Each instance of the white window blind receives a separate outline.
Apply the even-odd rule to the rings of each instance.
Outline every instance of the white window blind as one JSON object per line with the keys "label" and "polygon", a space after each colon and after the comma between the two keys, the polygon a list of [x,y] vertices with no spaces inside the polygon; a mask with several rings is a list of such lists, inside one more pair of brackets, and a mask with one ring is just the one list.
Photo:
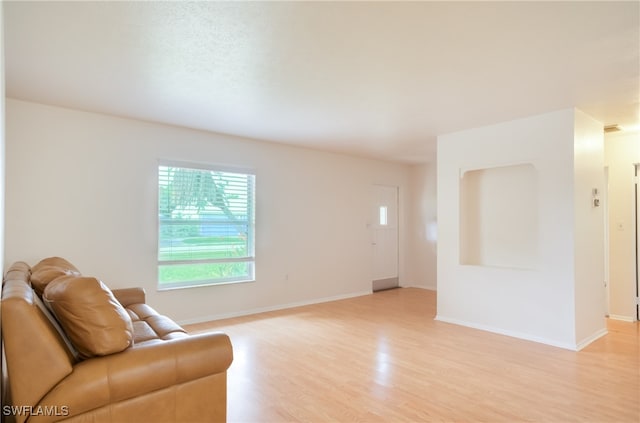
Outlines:
{"label": "white window blind", "polygon": [[195,165],[176,165],[168,163],[160,163],[158,169],[158,217],[159,221],[158,264],[158,285],[160,289],[166,289],[219,283],[240,282],[254,280],[254,203],[255,175]]}

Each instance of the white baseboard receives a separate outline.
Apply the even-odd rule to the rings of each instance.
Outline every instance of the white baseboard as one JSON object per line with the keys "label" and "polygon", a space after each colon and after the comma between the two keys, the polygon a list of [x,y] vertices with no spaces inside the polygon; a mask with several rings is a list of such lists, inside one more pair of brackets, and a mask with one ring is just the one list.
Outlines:
{"label": "white baseboard", "polygon": [[577,343],[576,347],[576,351],[579,351],[598,339],[606,335],[607,335],[608,332],[606,328],[602,328],[591,335],[587,337],[583,340]]}
{"label": "white baseboard", "polygon": [[435,320],[444,322],[486,331],[521,339],[535,342],[570,350],[577,351],[577,345],[574,345],[532,335],[515,331],[507,330],[486,325],[463,321],[461,320],[440,315],[436,315]]}
{"label": "white baseboard", "polygon": [[628,316],[616,315],[610,314],[609,317],[609,319],[621,321],[630,322],[634,322],[636,321],[634,317]]}
{"label": "white baseboard", "polygon": [[198,317],[198,318],[182,320],[176,322],[180,325],[185,325],[194,324],[224,319],[244,316],[267,312],[280,310],[309,305],[363,296],[372,294],[371,290],[367,291],[364,291],[334,296],[296,302],[285,304],[239,311]]}
{"label": "white baseboard", "polygon": [[405,288],[415,288],[427,290],[432,291],[437,291],[436,287],[432,286],[418,285],[403,285],[400,287]]}

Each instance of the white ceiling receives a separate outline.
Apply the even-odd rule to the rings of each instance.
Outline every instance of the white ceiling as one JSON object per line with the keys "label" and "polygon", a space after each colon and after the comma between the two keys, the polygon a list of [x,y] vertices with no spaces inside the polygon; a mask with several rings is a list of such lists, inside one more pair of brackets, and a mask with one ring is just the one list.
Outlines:
{"label": "white ceiling", "polygon": [[254,138],[390,160],[417,162],[434,159],[436,135],[576,106],[605,124],[640,124],[640,2],[510,2],[18,2],[4,1],[6,89],[8,97]]}

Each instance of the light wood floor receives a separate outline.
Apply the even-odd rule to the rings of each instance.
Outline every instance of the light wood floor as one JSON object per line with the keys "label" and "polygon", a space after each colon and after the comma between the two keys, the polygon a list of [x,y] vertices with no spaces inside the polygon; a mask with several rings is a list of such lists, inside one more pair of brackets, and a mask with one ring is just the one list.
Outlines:
{"label": "light wood floor", "polygon": [[234,348],[234,361],[228,373],[228,422],[278,422],[285,421],[330,422],[355,421],[363,422],[442,421],[471,422],[640,422],[639,328],[637,323],[608,321],[609,334],[578,353],[536,343],[434,321],[436,306],[435,292],[418,289],[403,288],[351,299],[188,326],[191,332],[222,330],[230,335]]}

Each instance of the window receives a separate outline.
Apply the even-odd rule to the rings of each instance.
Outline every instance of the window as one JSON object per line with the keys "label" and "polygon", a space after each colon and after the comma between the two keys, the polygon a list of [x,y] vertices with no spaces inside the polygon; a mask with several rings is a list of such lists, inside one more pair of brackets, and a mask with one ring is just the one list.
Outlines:
{"label": "window", "polygon": [[379,209],[379,225],[382,226],[387,226],[388,224],[388,210],[387,206],[380,206]]}
{"label": "window", "polygon": [[158,289],[165,289],[254,280],[254,196],[255,178],[253,174],[241,173],[213,167],[167,163],[160,163],[158,169],[158,233]]}

